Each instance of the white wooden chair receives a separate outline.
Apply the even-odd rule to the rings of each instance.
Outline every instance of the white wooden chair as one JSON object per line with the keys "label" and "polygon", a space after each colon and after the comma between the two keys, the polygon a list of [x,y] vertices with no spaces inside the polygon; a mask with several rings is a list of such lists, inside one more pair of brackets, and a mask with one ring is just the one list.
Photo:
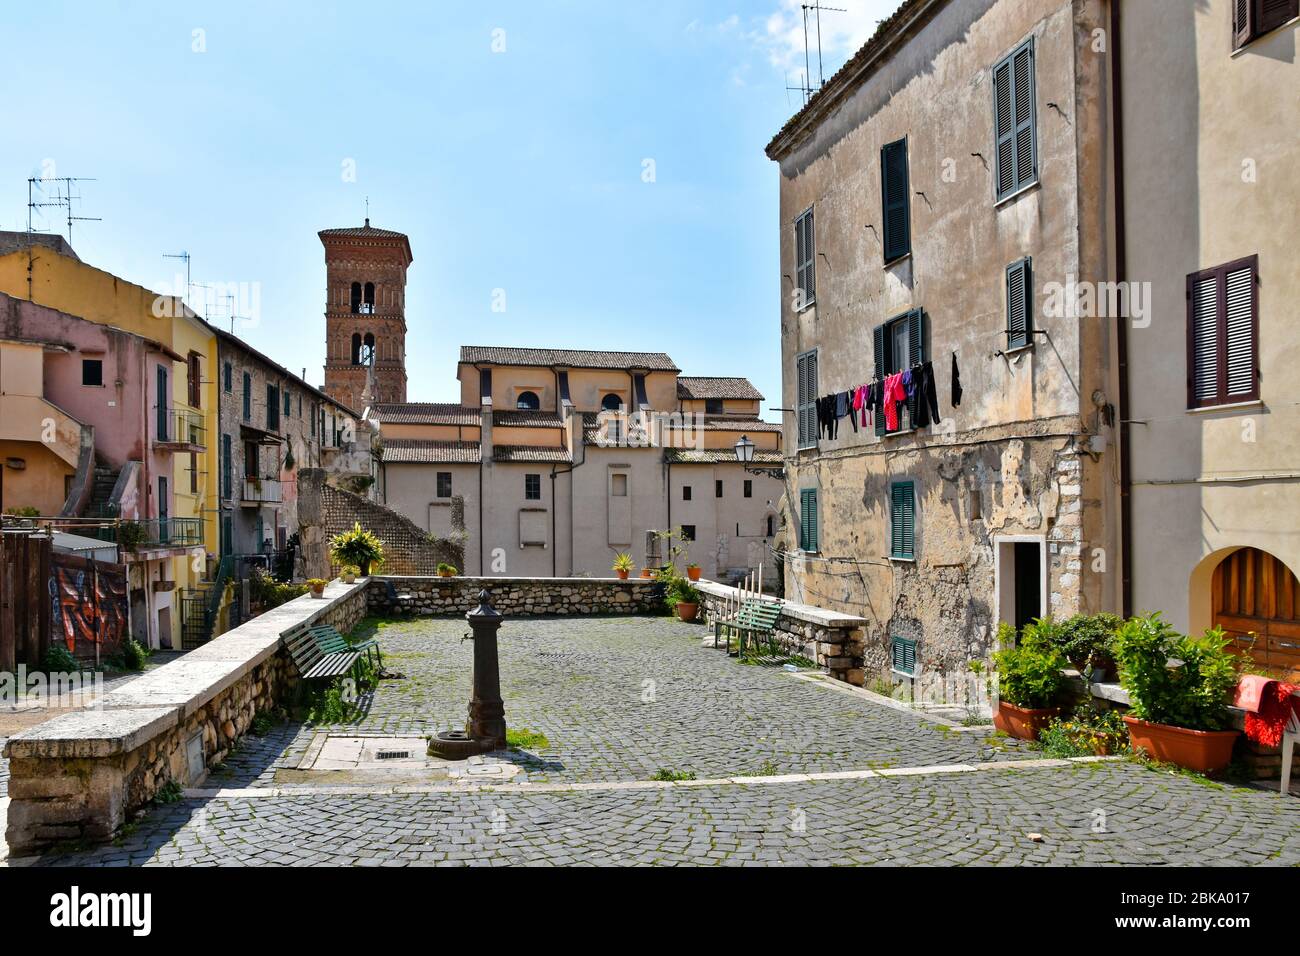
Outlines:
{"label": "white wooden chair", "polygon": [[1284,796],[1289,795],[1293,753],[1295,747],[1300,746],[1300,718],[1293,709],[1284,732],[1281,745],[1282,760],[1280,793]]}

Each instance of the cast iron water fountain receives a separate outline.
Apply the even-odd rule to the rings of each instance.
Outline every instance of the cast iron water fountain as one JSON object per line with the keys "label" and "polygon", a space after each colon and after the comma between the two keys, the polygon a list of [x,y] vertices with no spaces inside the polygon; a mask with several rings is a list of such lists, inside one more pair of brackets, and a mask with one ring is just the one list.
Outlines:
{"label": "cast iron water fountain", "polygon": [[485,588],[478,594],[479,605],[467,613],[466,618],[472,630],[473,649],[472,695],[468,710],[468,717],[464,731],[447,731],[436,734],[430,739],[429,754],[451,761],[506,748],[506,725],[500,687],[497,632],[504,618],[488,603],[488,593]]}

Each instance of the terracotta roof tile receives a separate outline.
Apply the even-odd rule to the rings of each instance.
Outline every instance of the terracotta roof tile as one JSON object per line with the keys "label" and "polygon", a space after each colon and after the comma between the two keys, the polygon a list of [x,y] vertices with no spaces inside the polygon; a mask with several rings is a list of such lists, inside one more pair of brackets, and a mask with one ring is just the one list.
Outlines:
{"label": "terracotta roof tile", "polygon": [[561,447],[510,445],[496,445],[493,449],[493,459],[498,462],[559,462],[566,463],[571,460],[567,450]]}
{"label": "terracotta roof tile", "polygon": [[425,463],[462,463],[477,464],[480,460],[480,443],[472,441],[444,441],[413,439],[388,439],[383,442],[382,461],[386,464]]}
{"label": "terracotta roof tile", "polygon": [[467,407],[452,403],[385,403],[370,406],[369,417],[381,423],[404,424],[431,424],[476,425],[481,424],[480,411],[477,407]]}
{"label": "terracotta roof tile", "polygon": [[764,396],[755,389],[748,379],[741,377],[694,377],[682,376],[677,379],[677,394],[679,399],[691,400],[714,399],[763,400]]}
{"label": "terracotta roof tile", "polygon": [[460,346],[460,362],[501,365],[526,365],[616,369],[643,368],[654,371],[678,371],[676,365],[668,354],[655,352],[630,352],[586,350],[469,346]]}
{"label": "terracotta roof tile", "polygon": [[[686,464],[724,464],[728,463],[739,464],[734,449],[706,449],[702,450],[669,448],[665,450],[665,460],[673,463]],[[772,451],[754,451],[753,464],[778,465],[782,462],[781,453]]]}
{"label": "terracotta roof tile", "polygon": [[493,413],[493,421],[494,425],[517,427],[546,427],[559,428],[563,426],[563,420],[557,413],[546,411],[520,410],[504,410]]}

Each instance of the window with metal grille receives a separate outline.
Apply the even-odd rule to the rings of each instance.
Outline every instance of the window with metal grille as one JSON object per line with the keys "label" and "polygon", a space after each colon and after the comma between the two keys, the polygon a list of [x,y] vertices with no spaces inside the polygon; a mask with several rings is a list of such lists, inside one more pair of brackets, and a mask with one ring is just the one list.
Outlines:
{"label": "window with metal grille", "polygon": [[[876,327],[873,336],[874,371],[877,382],[882,382],[886,376],[915,367],[927,360],[926,335],[926,318],[923,309],[914,309]],[[897,432],[910,430],[915,419],[917,397],[913,396],[900,405]],[[877,435],[888,434],[884,412],[875,416],[874,428]]]}
{"label": "window with metal grille", "polygon": [[804,551],[815,552],[819,550],[818,518],[818,495],[816,489],[809,488],[800,490],[800,549]]}
{"label": "window with metal grille", "polygon": [[1033,338],[1032,331],[1034,326],[1033,317],[1032,261],[1029,256],[1006,267],[1005,273],[1007,314],[1006,336],[1008,349],[1022,348],[1030,344]]}
{"label": "window with metal grille", "polygon": [[892,483],[890,491],[890,549],[891,559],[914,560],[915,542],[915,509],[914,484],[910,481]]}
{"label": "window with metal grille", "polygon": [[1001,200],[1037,182],[1035,75],[1033,37],[996,64],[993,70],[993,80],[995,119],[995,177],[996,199]]}
{"label": "window with metal grille", "polygon": [[1187,276],[1188,342],[1188,408],[1194,408],[1256,400],[1260,397],[1258,371],[1258,256],[1252,256]]}
{"label": "window with metal grille", "polygon": [[1281,26],[1300,15],[1300,0],[1233,0],[1232,13],[1233,48],[1238,49],[1255,39]]}
{"label": "window with metal grille", "polygon": [[907,147],[906,138],[883,146],[881,151],[882,211],[884,262],[889,263],[910,254],[910,222]]}
{"label": "window with metal grille", "polygon": [[816,446],[818,438],[818,426],[816,409],[817,391],[817,349],[798,354],[796,361],[797,369],[797,385],[798,447],[802,449]]}
{"label": "window with metal grille", "polygon": [[437,472],[436,477],[436,495],[440,498],[448,498],[452,496],[452,474],[449,472]]}
{"label": "window with metal grille", "polygon": [[897,637],[892,637],[892,668],[895,672],[909,676],[915,676],[916,644],[915,640]]}
{"label": "window with metal grille", "polygon": [[796,236],[796,286],[799,291],[799,295],[796,305],[797,311],[806,308],[815,303],[815,249],[813,209],[811,207],[796,219],[794,224]]}
{"label": "window with metal grille", "polygon": [[525,496],[526,500],[541,500],[541,489],[540,474],[525,474]]}

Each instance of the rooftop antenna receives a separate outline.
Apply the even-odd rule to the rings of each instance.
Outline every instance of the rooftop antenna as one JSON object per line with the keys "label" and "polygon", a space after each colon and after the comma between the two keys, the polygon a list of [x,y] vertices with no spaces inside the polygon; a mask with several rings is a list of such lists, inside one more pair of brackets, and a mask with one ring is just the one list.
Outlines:
{"label": "rooftop antenna", "polygon": [[367,195],[365,198],[365,227],[369,227],[370,223],[369,210],[369,199]]}
{"label": "rooftop antenna", "polygon": [[[29,194],[28,211],[28,233],[33,233],[32,217],[33,211],[43,208],[54,207],[66,209],[67,241],[71,246],[74,221],[102,221],[100,217],[90,217],[74,215],[74,203],[80,201],[83,197],[74,191],[74,183],[97,180],[87,177],[28,177]],[[44,193],[37,184],[46,182],[61,184],[54,187],[54,193],[44,201],[37,200],[33,192],[38,189]]]}
{"label": "rooftop antenna", "polygon": [[821,11],[834,12],[848,12],[843,8],[823,7],[819,0],[815,0],[814,4],[803,4],[802,9],[804,24],[805,54],[805,61],[806,77],[808,77],[808,94],[810,98],[812,93],[810,76],[808,25],[809,11],[813,11],[818,52],[819,76],[818,90],[825,85],[824,77],[820,25],[820,15]]}
{"label": "rooftop antenna", "polygon": [[183,250],[177,254],[163,254],[163,258],[172,258],[184,260],[186,271],[186,290],[183,299],[189,299],[190,293],[190,289],[192,285],[190,271],[191,256],[187,251]]}

